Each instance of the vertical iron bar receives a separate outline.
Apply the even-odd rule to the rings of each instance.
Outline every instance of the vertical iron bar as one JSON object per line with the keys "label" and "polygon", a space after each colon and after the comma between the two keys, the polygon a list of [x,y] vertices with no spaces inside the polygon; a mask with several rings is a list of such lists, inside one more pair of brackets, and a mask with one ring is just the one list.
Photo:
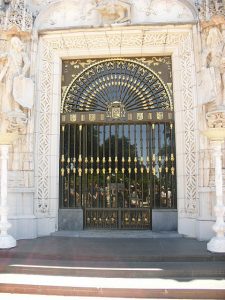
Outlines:
{"label": "vertical iron bar", "polygon": [[103,176],[103,184],[104,192],[103,207],[105,208],[107,206],[106,203],[106,187],[107,183],[106,182],[106,173],[105,158],[105,132],[106,128],[104,124],[103,126],[103,156],[102,160],[103,170],[102,168]]}
{"label": "vertical iron bar", "polygon": [[96,171],[97,173],[97,183],[98,181],[97,192],[98,197],[97,202],[97,206],[99,209],[100,205],[100,164],[99,166],[100,160],[100,155],[99,151],[100,141],[100,125],[96,125],[97,131],[97,159],[96,157],[97,167]]}
{"label": "vertical iron bar", "polygon": [[109,159],[108,157],[109,168],[108,173],[109,171],[109,205],[110,209],[112,206],[111,199],[112,201],[111,196],[111,171],[112,173],[111,164],[112,159],[111,156],[111,125],[109,125]]}
{"label": "vertical iron bar", "polygon": [[147,151],[146,166],[147,166],[146,170],[147,174],[146,177],[147,175],[148,192],[147,199],[148,199],[148,203],[149,205],[151,200],[151,196],[152,190],[151,192],[150,177],[150,166],[151,168],[150,163],[150,125],[148,124],[146,124],[146,139]]}
{"label": "vertical iron bar", "polygon": [[75,125],[77,124],[73,125],[73,143],[74,141],[73,148],[73,178],[74,186],[73,184],[74,200],[73,207],[76,207],[76,201],[77,203],[76,194],[76,132],[77,126]]}
{"label": "vertical iron bar", "polygon": [[141,162],[140,160],[141,168],[141,189],[142,201],[142,205],[144,201],[144,186],[143,179],[144,181],[143,175],[144,177],[143,173],[144,175],[144,164],[143,149],[143,134],[142,130],[143,130],[142,126],[145,126],[141,124],[140,127],[140,140],[141,156]]}
{"label": "vertical iron bar", "polygon": [[86,125],[85,128],[85,174],[86,182],[85,201],[85,208],[87,207],[88,199],[88,184],[89,186],[88,177],[88,125]]}
{"label": "vertical iron bar", "polygon": [[171,130],[171,163],[172,167],[171,168],[171,181],[172,199],[172,204],[173,208],[176,207],[176,195],[175,178],[175,134],[174,125],[172,122],[170,126]]}
{"label": "vertical iron bar", "polygon": [[80,201],[79,206],[82,207],[82,125],[79,125],[79,160],[78,158],[79,162],[79,171],[78,169],[79,177],[79,203]]}
{"label": "vertical iron bar", "polygon": [[71,163],[70,154],[70,126],[72,125],[68,124],[67,126],[68,128],[67,137],[68,141],[67,158],[67,180],[68,184],[67,197],[67,208],[69,208],[70,204],[70,161]]}
{"label": "vertical iron bar", "polygon": [[152,145],[151,149],[152,155],[152,172],[151,170],[152,174],[153,188],[153,194],[154,208],[156,208],[156,194],[157,196],[156,190],[157,186],[155,184],[155,173],[156,175],[155,166],[155,158],[156,160],[155,151],[155,124],[152,124],[152,131],[151,129],[152,136],[151,141],[152,139]]}
{"label": "vertical iron bar", "polygon": [[61,177],[60,175],[61,181],[61,208],[65,207],[64,206],[64,202],[65,184],[65,152],[65,125],[62,125],[61,130]]}
{"label": "vertical iron bar", "polygon": [[168,159],[167,142],[167,123],[164,123],[164,135],[165,147],[165,151],[164,155],[165,157],[164,162],[165,166],[164,170],[165,182],[166,200],[167,207],[170,207],[168,199]]}
{"label": "vertical iron bar", "polygon": [[135,151],[134,166],[135,183],[135,206],[137,206],[137,194],[138,196],[137,189],[137,159],[138,161],[137,154],[137,144],[136,129],[136,123],[134,126],[134,141]]}
{"label": "vertical iron bar", "polygon": [[161,153],[161,125],[162,124],[158,123],[158,172],[159,180],[158,178],[159,182],[159,197],[160,201],[159,199],[160,207],[164,206],[163,205],[162,200],[162,193],[163,195],[162,191],[161,176],[161,164],[162,160]]}
{"label": "vertical iron bar", "polygon": [[116,208],[118,208],[118,126],[116,123],[115,128],[115,173],[116,189]]}
{"label": "vertical iron bar", "polygon": [[123,194],[122,192],[123,198],[123,208],[125,208],[125,192],[126,188],[125,177],[125,164],[124,166],[125,160],[125,155],[124,150],[125,152],[124,145],[124,123],[122,126],[122,165],[121,163],[122,167],[122,171],[123,185]]}
{"label": "vertical iron bar", "polygon": [[91,160],[90,158],[91,164],[91,171],[90,169],[91,175],[91,209],[93,206],[93,196],[94,190],[93,175],[94,170],[92,169],[94,168],[93,165],[94,156],[93,151],[93,126],[92,124],[90,129],[91,139]]}
{"label": "vertical iron bar", "polygon": [[128,126],[128,134],[129,146],[129,150],[128,165],[129,181],[128,180],[129,188],[129,201],[128,206],[130,209],[131,205],[131,140],[130,127],[130,123]]}

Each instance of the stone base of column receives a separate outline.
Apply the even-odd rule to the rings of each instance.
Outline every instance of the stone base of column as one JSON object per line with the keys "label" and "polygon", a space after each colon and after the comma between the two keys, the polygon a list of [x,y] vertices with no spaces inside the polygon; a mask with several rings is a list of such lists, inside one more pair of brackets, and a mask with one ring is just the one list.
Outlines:
{"label": "stone base of column", "polygon": [[207,250],[211,252],[218,253],[225,253],[225,237],[220,237],[222,238],[217,237],[213,237],[210,241],[211,242],[207,243]]}
{"label": "stone base of column", "polygon": [[12,236],[8,235],[0,235],[0,249],[8,249],[16,247],[17,242],[16,241]]}

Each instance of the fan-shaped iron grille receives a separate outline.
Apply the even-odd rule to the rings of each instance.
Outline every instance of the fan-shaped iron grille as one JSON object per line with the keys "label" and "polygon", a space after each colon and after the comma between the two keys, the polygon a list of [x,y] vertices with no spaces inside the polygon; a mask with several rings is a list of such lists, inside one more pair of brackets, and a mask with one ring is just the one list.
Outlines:
{"label": "fan-shaped iron grille", "polygon": [[118,102],[122,104],[126,111],[160,110],[164,109],[169,110],[173,110],[171,98],[166,86],[156,73],[146,66],[136,61],[128,59],[121,59],[109,59],[98,62],[88,67],[77,76],[76,76],[71,84],[68,88],[62,103],[62,107],[61,111],[65,113],[91,111],[102,112],[107,110],[111,103]]}

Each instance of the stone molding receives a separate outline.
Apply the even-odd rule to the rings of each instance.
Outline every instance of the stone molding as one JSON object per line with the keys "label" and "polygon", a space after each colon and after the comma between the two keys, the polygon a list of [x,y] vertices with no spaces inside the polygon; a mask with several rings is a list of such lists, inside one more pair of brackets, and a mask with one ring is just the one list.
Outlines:
{"label": "stone molding", "polygon": [[[38,105],[36,111],[38,123],[37,129],[36,166],[36,214],[40,217],[44,217],[50,215],[53,210],[50,203],[52,198],[50,189],[53,183],[50,174],[51,168],[54,167],[50,164],[51,148],[51,129],[53,125],[51,120],[52,110],[56,111],[57,118],[59,119],[60,109],[60,103],[54,103],[55,99],[61,100],[61,95],[54,96],[54,92],[53,81],[61,78],[60,74],[55,74],[54,71],[62,58],[77,57],[81,58],[85,54],[90,56],[94,53],[99,55],[99,57],[113,54],[119,56],[143,54],[150,55],[149,49],[160,55],[167,53],[173,53],[174,57],[174,62],[181,67],[181,78],[178,79],[180,86],[179,96],[175,96],[175,114],[176,112],[176,107],[183,105],[183,117],[184,121],[179,126],[183,127],[184,138],[183,153],[185,153],[184,172],[184,191],[179,209],[179,214],[193,217],[197,215],[197,200],[198,196],[197,192],[198,182],[198,161],[196,141],[196,132],[197,126],[195,112],[196,103],[195,90],[194,66],[192,34],[192,30],[188,28],[184,28],[179,30],[173,29],[149,29],[148,27],[140,29],[130,29],[126,31],[116,30],[106,32],[105,30],[94,32],[89,31],[81,32],[66,33],[44,35],[39,38],[39,70],[38,84],[39,88],[38,97]],[[58,164],[59,155],[54,162]],[[58,106],[58,110],[54,107]]]}

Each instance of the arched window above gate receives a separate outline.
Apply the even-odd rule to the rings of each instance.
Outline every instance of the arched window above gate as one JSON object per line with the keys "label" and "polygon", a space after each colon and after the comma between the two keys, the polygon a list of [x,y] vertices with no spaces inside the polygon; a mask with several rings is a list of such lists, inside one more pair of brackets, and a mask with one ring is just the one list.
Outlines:
{"label": "arched window above gate", "polygon": [[131,59],[126,59],[116,58],[114,59],[105,59],[92,64],[85,68],[77,75],[75,77],[68,87],[64,95],[61,108],[61,113],[86,112],[92,111],[99,112],[105,112],[109,114],[111,109],[114,108],[114,113],[116,113],[116,106],[121,112],[132,111],[141,111],[146,110],[150,111],[169,110],[173,111],[173,104],[171,94],[166,84],[158,74],[149,67],[138,61]]}

